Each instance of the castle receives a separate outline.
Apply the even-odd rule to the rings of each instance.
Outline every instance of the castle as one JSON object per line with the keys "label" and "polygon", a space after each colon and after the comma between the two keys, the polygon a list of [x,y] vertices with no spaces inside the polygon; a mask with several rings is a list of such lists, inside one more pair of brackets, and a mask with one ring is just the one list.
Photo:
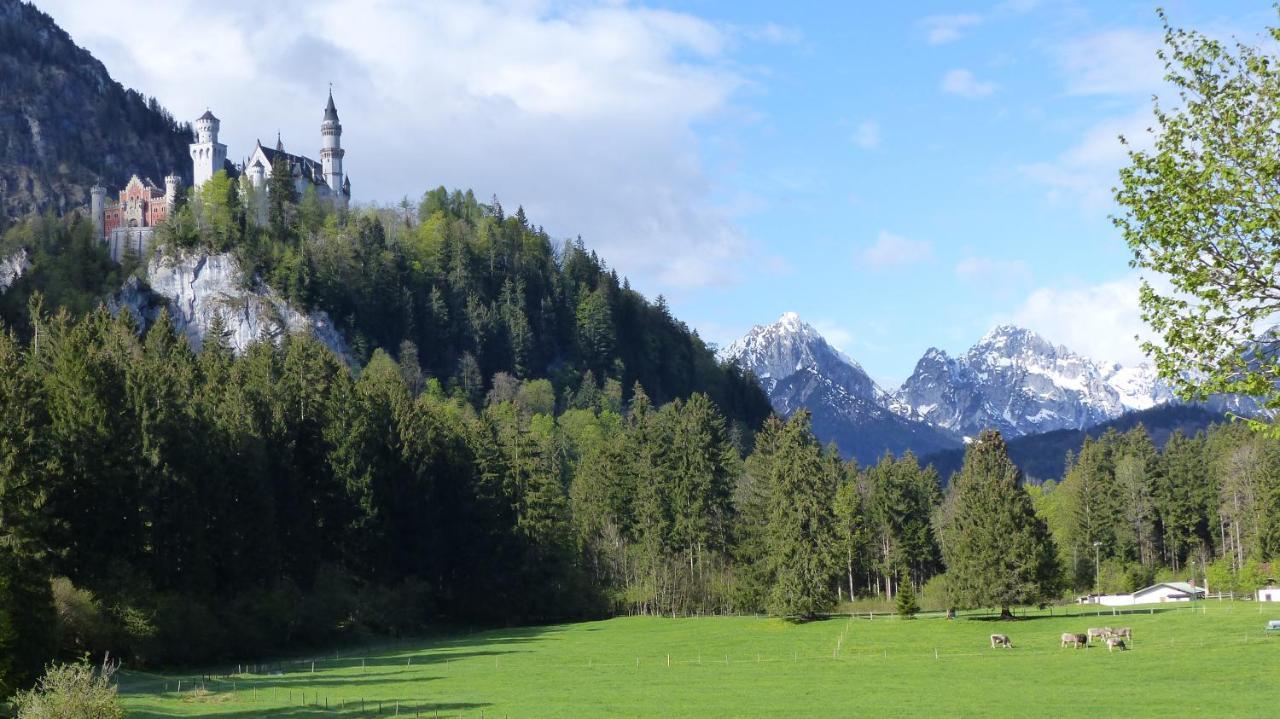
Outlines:
{"label": "castle", "polygon": [[[350,198],[350,181],[343,171],[342,129],[330,89],[321,125],[320,161],[286,152],[278,134],[275,149],[265,148],[259,140],[251,155],[238,165],[227,160],[227,146],[217,140],[221,121],[208,110],[195,121],[196,140],[189,145],[194,186],[200,188],[220,170],[230,177],[246,176],[254,189],[265,193],[278,159],[289,168],[298,196],[313,187],[318,197],[341,209],[346,209]],[[175,206],[181,182],[175,173],[166,178],[163,192],[151,182],[134,175],[116,199],[108,200],[106,189],[97,183],[91,189],[90,212],[100,237],[108,246],[112,258],[118,263],[128,250],[144,258],[152,246],[155,227],[166,219]]]}

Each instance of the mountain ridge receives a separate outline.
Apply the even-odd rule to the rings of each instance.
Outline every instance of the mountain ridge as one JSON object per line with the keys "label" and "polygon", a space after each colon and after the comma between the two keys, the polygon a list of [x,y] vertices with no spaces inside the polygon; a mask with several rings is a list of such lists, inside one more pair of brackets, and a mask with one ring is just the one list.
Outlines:
{"label": "mountain ridge", "polygon": [[[934,346],[926,350],[901,386],[889,392],[878,386],[856,361],[835,348],[795,312],[787,312],[771,325],[757,325],[721,351],[721,356],[755,373],[777,413],[787,416],[804,407],[814,414],[815,429],[825,441],[835,441],[846,455],[865,461],[886,452],[928,454],[959,449],[966,440],[992,427],[1011,439],[1061,431],[1083,432],[1132,415],[1171,406],[1183,406],[1150,364],[1127,365],[1095,360],[1051,341],[1033,330],[1009,324],[997,324],[964,352],[955,357]],[[1248,398],[1214,398],[1200,409],[1219,418],[1229,411],[1248,413],[1257,409]],[[885,415],[895,415],[900,422],[889,421]]]}

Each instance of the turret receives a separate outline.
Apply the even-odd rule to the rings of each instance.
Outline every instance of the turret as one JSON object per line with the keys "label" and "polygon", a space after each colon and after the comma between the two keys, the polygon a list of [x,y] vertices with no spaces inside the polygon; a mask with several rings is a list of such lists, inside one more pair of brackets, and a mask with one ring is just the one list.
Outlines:
{"label": "turret", "polygon": [[198,140],[190,145],[190,153],[193,163],[193,179],[195,187],[199,187],[225,165],[227,147],[217,141],[221,122],[207,109],[194,123]]}
{"label": "turret", "polygon": [[106,188],[96,182],[90,189],[90,197],[91,201],[90,206],[92,219],[94,224],[97,236],[101,240],[105,240],[105,208]]}
{"label": "turret", "polygon": [[176,173],[168,175],[164,178],[165,186],[165,201],[169,209],[172,210],[176,203],[181,184],[181,179]]}
{"label": "turret", "polygon": [[344,178],[342,162],[345,152],[341,147],[341,139],[342,129],[330,89],[330,91],[321,127],[322,137],[322,146],[320,153],[326,183],[337,200],[342,201],[343,197]]}
{"label": "turret", "polygon": [[258,162],[256,161],[246,169],[246,173],[251,183],[254,188],[261,188],[265,182],[265,168]]}

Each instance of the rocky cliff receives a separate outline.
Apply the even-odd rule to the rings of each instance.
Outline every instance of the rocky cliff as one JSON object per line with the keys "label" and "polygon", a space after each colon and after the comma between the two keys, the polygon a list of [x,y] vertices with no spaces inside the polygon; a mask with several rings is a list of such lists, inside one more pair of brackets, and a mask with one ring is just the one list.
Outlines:
{"label": "rocky cliff", "polygon": [[193,253],[178,256],[157,254],[148,264],[146,282],[131,278],[111,302],[112,309],[129,311],[142,322],[151,323],[166,308],[177,329],[185,333],[193,348],[199,349],[219,317],[226,342],[239,354],[256,341],[275,340],[285,334],[297,332],[310,333],[344,359],[349,359],[348,346],[325,312],[303,312],[293,307],[271,288],[248,281],[234,257],[228,254]]}
{"label": "rocky cliff", "polygon": [[30,268],[29,253],[25,248],[19,250],[8,257],[0,258],[0,293],[4,292]]}

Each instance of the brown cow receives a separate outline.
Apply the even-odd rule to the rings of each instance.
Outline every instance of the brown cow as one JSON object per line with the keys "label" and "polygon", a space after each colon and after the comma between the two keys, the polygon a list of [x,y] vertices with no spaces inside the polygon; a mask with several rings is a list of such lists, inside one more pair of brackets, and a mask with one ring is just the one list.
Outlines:
{"label": "brown cow", "polygon": [[1012,648],[1011,640],[1007,635],[999,634],[992,634],[990,637],[991,648],[996,648],[998,645],[1008,649]]}
{"label": "brown cow", "polygon": [[1109,651],[1110,652],[1117,648],[1122,651],[1127,649],[1124,639],[1115,636],[1107,637],[1106,643]]}
{"label": "brown cow", "polygon": [[1061,636],[1061,641],[1060,648],[1070,646],[1077,648],[1087,647],[1088,639],[1088,634],[1064,633]]}

